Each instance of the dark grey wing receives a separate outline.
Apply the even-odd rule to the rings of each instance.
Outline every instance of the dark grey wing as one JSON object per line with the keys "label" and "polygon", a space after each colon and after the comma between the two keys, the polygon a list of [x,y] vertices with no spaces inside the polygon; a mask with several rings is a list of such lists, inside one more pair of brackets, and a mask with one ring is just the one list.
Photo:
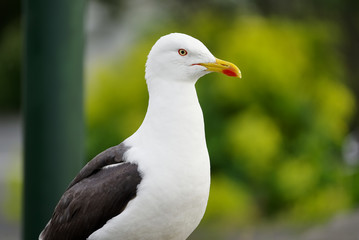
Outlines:
{"label": "dark grey wing", "polygon": [[123,158],[124,153],[130,148],[125,145],[125,144],[122,143],[120,144],[112,147],[100,153],[84,166],[78,174],[69,185],[68,189],[83,179],[93,174],[101,169],[106,166],[122,162],[124,161]]}
{"label": "dark grey wing", "polygon": [[[110,167],[98,169],[91,174],[82,178],[71,185],[63,195],[57,205],[50,221],[41,234],[41,239],[46,240],[84,240],[101,227],[110,219],[121,213],[125,208],[129,201],[135,197],[137,192],[137,187],[141,180],[141,175],[136,164],[128,163],[124,162]],[[98,163],[93,165],[102,165]]]}

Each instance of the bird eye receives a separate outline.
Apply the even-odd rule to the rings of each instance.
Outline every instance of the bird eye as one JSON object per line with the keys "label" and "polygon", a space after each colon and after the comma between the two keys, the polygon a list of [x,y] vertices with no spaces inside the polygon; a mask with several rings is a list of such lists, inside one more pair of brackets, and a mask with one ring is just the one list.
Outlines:
{"label": "bird eye", "polygon": [[183,56],[187,55],[187,51],[184,49],[179,49],[178,52],[181,56]]}

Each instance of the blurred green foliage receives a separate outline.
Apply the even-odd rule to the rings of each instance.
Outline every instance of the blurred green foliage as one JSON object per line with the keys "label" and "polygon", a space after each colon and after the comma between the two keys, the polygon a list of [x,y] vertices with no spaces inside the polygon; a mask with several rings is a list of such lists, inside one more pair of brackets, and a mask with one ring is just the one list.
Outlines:
{"label": "blurred green foliage", "polygon": [[169,32],[183,32],[202,40],[215,56],[235,63],[242,70],[243,78],[239,80],[216,74],[209,74],[199,81],[197,88],[205,119],[208,148],[210,153],[212,166],[212,188],[204,224],[214,223],[221,227],[225,226],[238,227],[248,225],[262,219],[285,219],[295,223],[309,223],[322,220],[339,211],[351,208],[359,203],[358,190],[354,183],[358,183],[357,169],[351,169],[350,175],[342,160],[341,148],[354,108],[353,96],[343,82],[344,77],[343,68],[336,47],[340,35],[334,26],[321,22],[298,22],[252,17],[229,19],[220,18],[208,24],[208,19],[214,19],[210,12],[203,12],[184,24],[168,23],[160,29],[155,29],[159,36],[145,36],[117,59],[97,65],[88,71],[87,99],[88,160],[107,147],[117,144],[133,133],[139,126],[145,114],[148,96],[144,79],[144,68],[147,54],[158,37]]}
{"label": "blurred green foliage", "polygon": [[19,222],[21,218],[22,208],[22,191],[23,183],[21,173],[22,175],[22,163],[14,159],[14,164],[11,168],[7,170],[6,175],[6,186],[3,192],[4,196],[3,201],[0,207],[2,213],[6,218],[12,222]]}
{"label": "blurred green foliage", "polygon": [[9,25],[4,31],[2,38],[0,34],[0,112],[7,111],[13,111],[20,108],[20,101],[21,63],[21,54],[22,48],[21,33],[17,24]]}

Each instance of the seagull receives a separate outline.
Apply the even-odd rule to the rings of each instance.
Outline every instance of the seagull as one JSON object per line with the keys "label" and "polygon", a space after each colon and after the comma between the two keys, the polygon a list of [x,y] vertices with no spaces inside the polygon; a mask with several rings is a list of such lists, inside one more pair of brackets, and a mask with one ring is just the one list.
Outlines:
{"label": "seagull", "polygon": [[149,94],[149,100],[147,112],[141,125],[135,133],[121,143],[106,150],[99,154],[86,164],[70,184],[55,208],[52,217],[40,235],[39,240],[82,240],[186,240],[200,222],[205,212],[210,188],[210,163],[206,142],[203,115],[196,93],[195,84],[199,78],[211,72],[219,72],[229,76],[241,77],[241,72],[235,64],[215,58],[203,43],[193,37],[180,33],[172,33],[161,37],[154,45],[147,58],[145,76]]}

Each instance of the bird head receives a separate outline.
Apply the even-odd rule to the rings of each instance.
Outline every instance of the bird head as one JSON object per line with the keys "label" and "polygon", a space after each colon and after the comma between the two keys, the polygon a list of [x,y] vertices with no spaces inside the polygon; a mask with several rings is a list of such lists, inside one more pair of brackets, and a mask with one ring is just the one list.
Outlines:
{"label": "bird head", "polygon": [[202,42],[188,35],[180,33],[171,33],[160,38],[151,49],[146,64],[146,77],[147,81],[151,81],[153,79],[160,79],[164,80],[169,79],[173,81],[187,81],[196,82],[201,77],[210,72],[219,72],[229,76],[241,77],[241,73],[237,66],[229,62],[218,59],[212,54]]}

